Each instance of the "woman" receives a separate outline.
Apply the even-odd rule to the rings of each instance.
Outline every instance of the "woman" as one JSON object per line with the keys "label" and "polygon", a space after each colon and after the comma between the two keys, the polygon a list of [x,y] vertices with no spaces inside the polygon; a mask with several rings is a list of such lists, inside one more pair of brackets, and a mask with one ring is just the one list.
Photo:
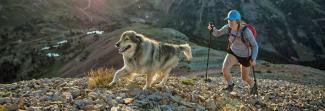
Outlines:
{"label": "woman", "polygon": [[[232,66],[238,62],[240,63],[241,78],[245,81],[245,83],[249,85],[251,90],[250,91],[251,94],[256,94],[257,92],[257,88],[253,81],[250,79],[249,74],[249,66],[251,65],[255,66],[256,64],[256,59],[258,52],[258,46],[257,42],[256,42],[252,32],[247,28],[243,29],[245,25],[242,24],[241,17],[240,13],[236,10],[231,10],[228,14],[227,18],[224,19],[228,21],[228,23],[219,30],[214,27],[214,26],[209,24],[208,29],[213,32],[211,33],[216,37],[220,37],[221,35],[228,34],[229,38],[229,46],[227,50],[227,54],[224,60],[222,70],[224,77],[228,84],[228,86],[222,89],[230,92],[233,90],[234,84],[232,77],[230,73]],[[244,43],[245,41],[249,43]],[[249,44],[249,48],[247,44]]]}

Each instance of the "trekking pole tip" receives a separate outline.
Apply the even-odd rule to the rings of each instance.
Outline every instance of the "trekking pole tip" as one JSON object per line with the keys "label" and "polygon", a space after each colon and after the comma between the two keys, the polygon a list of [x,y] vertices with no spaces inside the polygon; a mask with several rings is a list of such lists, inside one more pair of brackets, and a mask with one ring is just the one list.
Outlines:
{"label": "trekking pole tip", "polygon": [[205,78],[204,81],[207,82],[211,82],[213,81],[209,78]]}

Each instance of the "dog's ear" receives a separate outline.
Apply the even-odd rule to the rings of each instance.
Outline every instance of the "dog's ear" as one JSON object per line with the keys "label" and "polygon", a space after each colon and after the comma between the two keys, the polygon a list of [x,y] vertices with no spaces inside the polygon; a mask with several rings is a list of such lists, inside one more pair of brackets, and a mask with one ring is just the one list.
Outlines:
{"label": "dog's ear", "polygon": [[144,42],[143,41],[143,39],[141,35],[137,34],[136,34],[132,36],[131,35],[130,39],[135,42],[138,43]]}

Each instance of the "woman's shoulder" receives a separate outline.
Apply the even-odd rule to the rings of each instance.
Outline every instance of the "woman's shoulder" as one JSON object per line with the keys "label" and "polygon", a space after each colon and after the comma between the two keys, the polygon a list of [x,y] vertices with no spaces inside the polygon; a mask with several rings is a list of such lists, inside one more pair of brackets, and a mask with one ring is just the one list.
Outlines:
{"label": "woman's shoulder", "polygon": [[248,33],[252,33],[248,27],[244,24],[242,24],[242,26],[241,30],[245,33],[247,34]]}

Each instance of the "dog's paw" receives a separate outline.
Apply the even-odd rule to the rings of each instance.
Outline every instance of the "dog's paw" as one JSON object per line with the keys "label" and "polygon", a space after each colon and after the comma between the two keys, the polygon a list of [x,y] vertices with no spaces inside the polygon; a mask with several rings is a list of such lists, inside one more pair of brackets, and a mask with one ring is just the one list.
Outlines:
{"label": "dog's paw", "polygon": [[143,88],[143,90],[149,89],[148,88],[148,86],[146,84]]}

